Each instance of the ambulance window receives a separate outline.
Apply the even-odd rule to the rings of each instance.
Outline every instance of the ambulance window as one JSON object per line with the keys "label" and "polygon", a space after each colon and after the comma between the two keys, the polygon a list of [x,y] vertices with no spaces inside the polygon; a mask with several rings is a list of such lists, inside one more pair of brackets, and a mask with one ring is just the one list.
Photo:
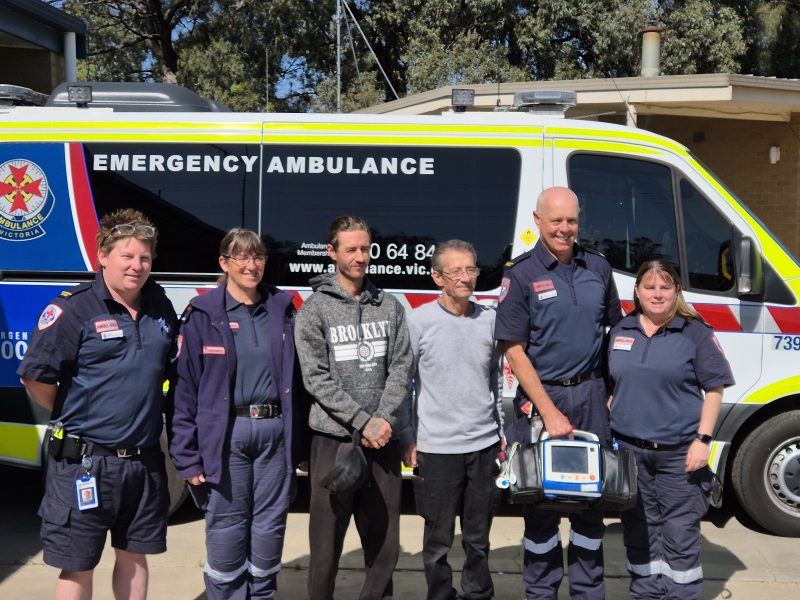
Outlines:
{"label": "ambulance window", "polygon": [[371,227],[373,235],[369,276],[380,287],[393,289],[436,290],[430,275],[430,257],[436,243],[453,238],[465,239],[475,246],[482,271],[477,283],[477,291],[489,291],[499,288],[503,263],[508,260],[514,233],[521,165],[519,152],[506,148],[439,148],[360,146],[275,146],[265,146],[263,184],[262,233],[270,244],[266,278],[271,282],[287,286],[307,286],[310,278],[332,268],[325,250],[328,225],[335,216],[351,214],[363,217]]}
{"label": "ambulance window", "polygon": [[214,273],[218,271],[219,243],[228,229],[243,226],[257,229],[258,184],[259,180],[258,147],[250,145],[170,144],[116,144],[85,144],[86,165],[97,215],[101,216],[120,208],[134,208],[140,210],[154,221],[159,230],[158,251],[152,270],[164,273]]}
{"label": "ambulance window", "polygon": [[569,185],[579,198],[581,208],[580,219],[580,239],[582,244],[603,253],[615,269],[634,274],[639,265],[647,260],[660,259],[678,265],[678,247],[671,170],[664,165],[641,160],[604,155],[576,154],[570,157],[568,164]]}
{"label": "ambulance window", "polygon": [[717,212],[702,194],[687,180],[681,178],[680,185],[681,207],[685,237],[688,280],[688,287],[708,291],[724,292],[732,289],[734,282],[734,262],[731,224]]}

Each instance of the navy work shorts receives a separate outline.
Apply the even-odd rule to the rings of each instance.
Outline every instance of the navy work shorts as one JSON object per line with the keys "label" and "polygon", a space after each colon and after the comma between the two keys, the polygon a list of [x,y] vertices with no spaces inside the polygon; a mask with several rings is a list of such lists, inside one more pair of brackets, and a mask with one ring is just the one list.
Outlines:
{"label": "navy work shorts", "polygon": [[133,553],[154,554],[166,552],[166,533],[169,504],[168,488],[163,454],[159,451],[152,451],[137,457],[121,458],[114,456],[92,457],[91,475],[96,476],[99,502],[99,507],[82,511],[78,509],[75,481],[86,474],[81,464],[64,459],[56,460],[49,456],[44,496],[38,513],[42,520],[41,533],[45,563],[54,567],[70,571],[84,571],[94,569],[99,562],[109,530],[113,547]]}

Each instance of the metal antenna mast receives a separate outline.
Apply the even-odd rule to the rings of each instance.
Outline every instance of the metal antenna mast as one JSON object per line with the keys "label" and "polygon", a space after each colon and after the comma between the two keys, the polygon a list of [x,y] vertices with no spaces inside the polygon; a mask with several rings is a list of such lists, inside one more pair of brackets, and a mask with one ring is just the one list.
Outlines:
{"label": "metal antenna mast", "polygon": [[336,103],[337,109],[337,113],[341,113],[341,0],[336,0],[336,14],[335,18],[336,22],[336,65],[337,87]]}
{"label": "metal antenna mast", "polygon": [[370,52],[393,95],[396,99],[400,99],[396,91],[372,47],[349,6],[346,0],[336,0],[336,12],[335,16],[336,24],[336,52],[337,94],[337,112],[341,112],[341,20],[342,16],[341,9],[342,4],[352,20]]}

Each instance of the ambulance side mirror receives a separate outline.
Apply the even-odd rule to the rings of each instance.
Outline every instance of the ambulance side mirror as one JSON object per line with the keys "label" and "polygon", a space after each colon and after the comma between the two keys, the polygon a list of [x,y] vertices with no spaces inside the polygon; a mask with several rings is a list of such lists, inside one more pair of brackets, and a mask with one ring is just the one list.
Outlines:
{"label": "ambulance side mirror", "polygon": [[737,291],[740,296],[762,296],[764,292],[764,275],[762,259],[758,250],[752,239],[744,237],[740,239],[738,256],[737,283]]}

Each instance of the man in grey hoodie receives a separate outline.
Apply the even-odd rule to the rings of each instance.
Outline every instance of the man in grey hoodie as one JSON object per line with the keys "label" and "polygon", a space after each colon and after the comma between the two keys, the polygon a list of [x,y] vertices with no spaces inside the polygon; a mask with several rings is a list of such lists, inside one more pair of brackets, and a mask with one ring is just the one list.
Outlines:
{"label": "man in grey hoodie", "polygon": [[[365,579],[360,596],[361,600],[392,598],[392,576],[399,554],[399,519],[402,481],[400,472],[401,444],[410,440],[398,439],[407,414],[413,362],[404,310],[395,298],[378,289],[366,278],[371,240],[367,224],[359,217],[341,216],[330,224],[327,251],[336,266],[336,272],[315,277],[310,283],[314,292],[306,301],[296,317],[295,338],[305,386],[313,398],[309,421],[312,432],[310,467],[311,492],[309,534],[310,538],[309,597],[313,600],[326,600],[332,598],[344,537],[352,514],[364,549]],[[341,447],[351,444],[354,431],[360,433],[370,471],[367,483],[358,490],[333,494],[321,485],[322,480],[335,465],[337,453]]]}

